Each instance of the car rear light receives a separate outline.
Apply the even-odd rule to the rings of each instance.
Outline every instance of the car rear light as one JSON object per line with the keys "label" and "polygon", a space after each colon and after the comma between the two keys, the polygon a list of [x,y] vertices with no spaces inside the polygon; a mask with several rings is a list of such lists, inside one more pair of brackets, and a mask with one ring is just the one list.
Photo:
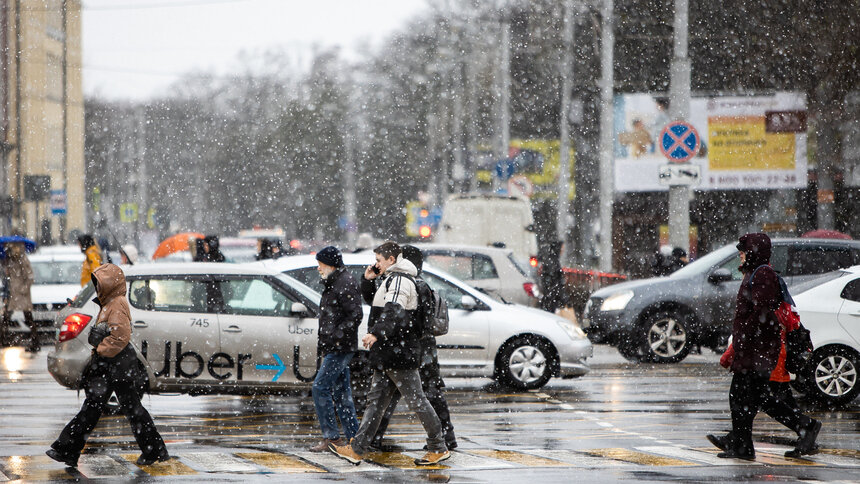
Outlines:
{"label": "car rear light", "polygon": [[540,298],[540,292],[538,289],[536,284],[531,282],[523,283],[523,288],[527,295],[534,298]]}
{"label": "car rear light", "polygon": [[65,318],[61,327],[58,339],[59,343],[73,339],[78,336],[87,325],[92,318],[91,316],[78,313],[73,313]]}
{"label": "car rear light", "polygon": [[538,265],[538,258],[533,256],[529,258],[529,263],[531,267],[537,267]]}

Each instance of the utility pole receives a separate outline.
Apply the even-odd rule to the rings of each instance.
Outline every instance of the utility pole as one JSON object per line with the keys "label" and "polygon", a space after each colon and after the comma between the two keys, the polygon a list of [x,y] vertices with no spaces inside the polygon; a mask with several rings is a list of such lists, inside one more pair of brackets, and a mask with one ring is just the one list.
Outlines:
{"label": "utility pole", "polygon": [[356,186],[355,163],[352,134],[353,130],[349,130],[343,138],[344,144],[344,166],[345,170],[344,177],[344,213],[346,221],[347,245],[350,249],[355,249],[357,241],[357,205]]}
{"label": "utility pole", "polygon": [[[688,0],[675,0],[675,12],[673,30],[673,47],[674,53],[672,61],[670,77],[670,97],[669,116],[674,121],[687,121],[689,117],[690,99],[690,61],[688,57]],[[688,251],[689,243],[689,229],[690,225],[689,206],[690,189],[685,185],[674,185],[669,187],[669,242],[672,247],[678,247]]]}
{"label": "utility pole", "polygon": [[560,158],[557,211],[557,230],[558,240],[563,243],[567,243],[568,227],[568,221],[570,214],[569,194],[570,190],[570,148],[569,117],[571,100],[572,80],[574,20],[574,7],[573,0],[565,0],[564,5],[563,53],[560,72],[562,79],[561,103],[559,116],[560,128]]}
{"label": "utility pole", "polygon": [[613,231],[612,220],[614,196],[613,122],[614,62],[614,26],[613,15],[614,7],[613,0],[603,0],[601,12],[601,46],[600,113],[600,141],[599,164],[600,181],[599,204],[600,226],[601,230],[599,245],[599,268],[603,271],[612,271],[613,243],[612,239]]}
{"label": "utility pole", "polygon": [[494,156],[497,161],[508,158],[510,142],[510,110],[509,106],[510,92],[510,11],[506,5],[501,7],[500,16],[500,47],[498,68],[495,81],[497,92],[498,111],[497,118],[498,123],[496,131],[494,151]]}

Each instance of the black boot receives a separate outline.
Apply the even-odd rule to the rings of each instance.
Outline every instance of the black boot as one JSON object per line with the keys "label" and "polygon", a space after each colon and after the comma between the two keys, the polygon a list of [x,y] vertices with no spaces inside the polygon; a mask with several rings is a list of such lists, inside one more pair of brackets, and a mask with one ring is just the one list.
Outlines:
{"label": "black boot", "polygon": [[818,447],[815,442],[822,426],[821,422],[813,419],[806,428],[800,431],[800,437],[794,449],[785,453],[785,457],[792,457],[796,458],[805,455],[817,453]]}
{"label": "black boot", "polygon": [[50,449],[46,451],[46,455],[52,459],[59,462],[63,463],[70,467],[77,467],[79,455],[67,454],[54,449]]}

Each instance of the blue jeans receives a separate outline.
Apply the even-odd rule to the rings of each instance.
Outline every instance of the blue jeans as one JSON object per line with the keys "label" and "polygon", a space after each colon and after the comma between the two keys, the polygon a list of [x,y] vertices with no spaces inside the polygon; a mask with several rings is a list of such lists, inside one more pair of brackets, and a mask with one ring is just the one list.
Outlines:
{"label": "blue jeans", "polygon": [[315,378],[312,388],[313,399],[322,432],[323,438],[333,440],[338,439],[340,435],[335,415],[339,417],[346,438],[350,440],[357,432],[359,426],[351,392],[351,388],[349,364],[353,356],[352,352],[346,353],[332,353],[325,355]]}

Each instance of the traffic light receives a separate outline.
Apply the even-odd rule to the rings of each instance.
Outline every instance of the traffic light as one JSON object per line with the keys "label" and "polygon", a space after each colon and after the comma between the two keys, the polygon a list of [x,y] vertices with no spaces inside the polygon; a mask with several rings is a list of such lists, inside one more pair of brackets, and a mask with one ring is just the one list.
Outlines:
{"label": "traffic light", "polygon": [[419,229],[419,236],[422,238],[428,238],[432,235],[432,231],[430,226],[428,225],[421,225]]}

